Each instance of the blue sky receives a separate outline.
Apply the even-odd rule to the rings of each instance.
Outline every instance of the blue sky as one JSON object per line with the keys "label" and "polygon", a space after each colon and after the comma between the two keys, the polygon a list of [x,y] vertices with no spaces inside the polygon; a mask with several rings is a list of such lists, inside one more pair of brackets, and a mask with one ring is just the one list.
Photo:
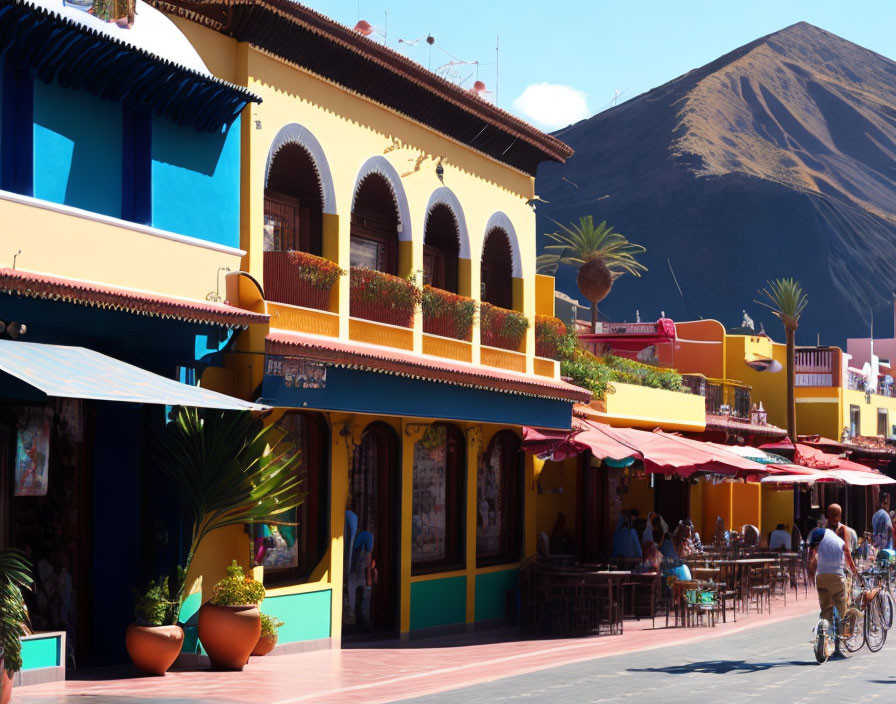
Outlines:
{"label": "blue sky", "polygon": [[[387,45],[436,70],[441,69],[466,87],[472,87],[478,67],[470,64],[445,65],[454,60],[479,61],[478,78],[486,84],[486,98],[545,129],[553,130],[609,107],[616,91],[623,91],[620,102],[674,78],[748,42],[799,21],[806,21],[891,58],[896,58],[892,35],[896,22],[896,3],[891,0],[753,0],[744,3],[727,0],[614,0],[569,0],[563,3],[498,0],[453,0],[442,4],[428,0],[305,0],[306,4],[348,26],[365,19],[379,31],[372,36],[382,42],[381,32],[387,29]],[[500,80],[495,94],[495,43],[500,36]],[[424,41],[428,33],[436,39],[432,50]],[[419,40],[415,46],[398,42]]]}

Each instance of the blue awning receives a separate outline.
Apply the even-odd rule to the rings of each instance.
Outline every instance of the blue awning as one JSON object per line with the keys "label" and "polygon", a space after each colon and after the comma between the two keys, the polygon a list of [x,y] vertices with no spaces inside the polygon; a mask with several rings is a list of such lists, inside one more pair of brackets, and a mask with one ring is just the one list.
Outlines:
{"label": "blue awning", "polygon": [[121,402],[212,408],[227,410],[268,410],[267,406],[249,402],[210,390],[178,382],[83,347],[73,347],[8,340],[0,340],[0,371],[24,382],[47,396]]}

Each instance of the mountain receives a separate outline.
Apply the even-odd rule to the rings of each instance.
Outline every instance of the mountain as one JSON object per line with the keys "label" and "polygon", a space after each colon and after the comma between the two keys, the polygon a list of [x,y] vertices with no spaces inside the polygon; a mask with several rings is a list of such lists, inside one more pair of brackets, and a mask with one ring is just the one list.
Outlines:
{"label": "mountain", "polygon": [[[784,337],[779,322],[753,300],[766,280],[784,275],[799,278],[810,299],[797,335],[799,343],[843,344],[847,336],[867,336],[872,310],[877,314],[876,335],[889,334],[893,293],[896,289],[896,63],[808,23],[799,23],[753,42],[649,92],[554,134],[576,150],[565,165],[543,164],[538,171],[535,190],[549,204],[539,204],[539,245],[545,245],[544,233],[557,229],[550,219],[566,224],[587,213],[607,222],[630,239],[647,247],[643,260],[650,270],[641,279],[623,276],[599,308],[609,320],[653,319],[662,311],[674,319],[716,318],[728,327],[739,325],[745,310],[775,338]],[[581,300],[573,272],[560,267],[557,288]]]}

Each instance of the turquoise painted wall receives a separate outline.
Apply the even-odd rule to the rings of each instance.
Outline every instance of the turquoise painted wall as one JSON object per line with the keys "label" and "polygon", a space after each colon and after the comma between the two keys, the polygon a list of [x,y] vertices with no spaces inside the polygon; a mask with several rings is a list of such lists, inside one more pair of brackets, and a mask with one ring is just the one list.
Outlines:
{"label": "turquoise painted wall", "polygon": [[35,80],[34,85],[34,143],[34,197],[116,217],[121,216],[122,168],[122,108],[120,104],[100,99],[85,91],[72,90]]}
{"label": "turquoise painted wall", "polygon": [[331,637],[331,608],[332,590],[326,589],[320,591],[280,596],[268,597],[260,604],[262,612],[278,618],[284,622],[278,633],[278,643],[286,643],[327,638]]}
{"label": "turquoise painted wall", "polygon": [[239,243],[240,122],[239,117],[225,134],[213,135],[200,133],[191,127],[181,127],[159,120],[153,120],[152,153],[152,223],[155,227],[225,245],[237,247]]}
{"label": "turquoise painted wall", "polygon": [[410,629],[414,630],[447,625],[462,624],[466,623],[466,576],[459,576],[410,583]]}
{"label": "turquoise painted wall", "polygon": [[59,635],[39,638],[30,638],[22,641],[22,670],[29,670],[41,668],[62,666],[61,646],[62,640]]}
{"label": "turquoise painted wall", "polygon": [[477,575],[475,579],[475,621],[502,619],[507,618],[507,593],[509,589],[515,593],[518,587],[519,573],[518,569],[512,569]]}

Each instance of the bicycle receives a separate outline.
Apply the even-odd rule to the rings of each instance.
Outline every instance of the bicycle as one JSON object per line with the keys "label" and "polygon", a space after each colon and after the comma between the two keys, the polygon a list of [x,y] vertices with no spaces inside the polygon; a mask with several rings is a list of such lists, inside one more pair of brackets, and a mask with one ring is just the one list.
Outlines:
{"label": "bicycle", "polygon": [[[855,603],[857,595],[854,589],[851,589],[845,622],[835,606],[832,621],[820,617],[815,627],[814,652],[818,664],[824,664],[835,652],[840,652],[840,648],[851,654],[861,649],[865,643],[865,626],[867,614],[863,614],[861,610],[857,609]],[[858,592],[858,597],[862,599],[865,593],[864,589]]]}
{"label": "bicycle", "polygon": [[[865,573],[858,575],[861,586],[858,597],[865,610],[864,621],[864,640],[871,652],[877,652],[882,649],[886,641],[889,628],[886,621],[885,609],[892,606],[885,596],[886,594],[892,600],[892,595],[880,585],[872,586]],[[892,609],[889,615],[892,623]]]}
{"label": "bicycle", "polygon": [[883,625],[886,630],[892,628],[896,611],[896,600],[893,595],[892,590],[892,578],[891,569],[887,566],[878,564],[868,569],[864,573],[871,587],[880,587],[882,604]]}

